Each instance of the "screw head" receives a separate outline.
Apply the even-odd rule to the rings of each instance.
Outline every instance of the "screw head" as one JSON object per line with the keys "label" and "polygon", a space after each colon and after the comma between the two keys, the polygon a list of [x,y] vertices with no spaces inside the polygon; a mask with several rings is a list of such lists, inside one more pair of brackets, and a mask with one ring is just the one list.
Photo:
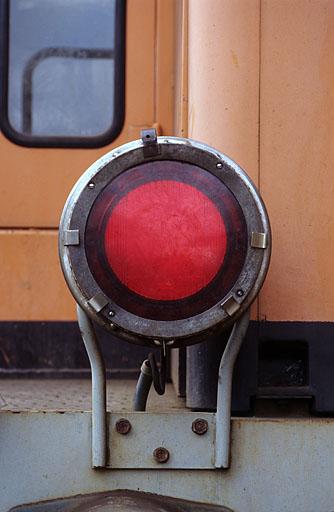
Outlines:
{"label": "screw head", "polygon": [[155,460],[159,463],[166,463],[169,459],[170,455],[168,450],[166,448],[162,447],[157,447],[153,452],[153,456]]}
{"label": "screw head", "polygon": [[115,425],[116,429],[117,432],[122,435],[126,435],[130,432],[132,427],[130,421],[124,418],[122,418],[118,420]]}
{"label": "screw head", "polygon": [[111,310],[108,312],[108,316],[111,317],[113,317],[115,314],[115,312]]}
{"label": "screw head", "polygon": [[195,420],[194,420],[192,424],[192,431],[198,435],[204,435],[208,430],[208,423],[206,420],[199,418]]}
{"label": "screw head", "polygon": [[92,182],[91,181],[88,185],[88,188],[92,189],[95,188],[95,184]]}
{"label": "screw head", "polygon": [[222,169],[223,165],[221,162],[218,162],[216,165],[216,166],[218,169]]}
{"label": "screw head", "polygon": [[242,297],[244,295],[244,291],[242,289],[238,289],[236,292],[236,294],[238,297]]}

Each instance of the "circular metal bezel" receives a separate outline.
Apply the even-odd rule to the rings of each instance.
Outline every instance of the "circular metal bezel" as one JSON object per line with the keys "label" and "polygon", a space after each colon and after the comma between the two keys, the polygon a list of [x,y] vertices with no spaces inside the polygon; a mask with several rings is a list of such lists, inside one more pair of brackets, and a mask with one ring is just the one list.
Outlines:
{"label": "circular metal bezel", "polygon": [[[269,264],[271,248],[271,237],[269,220],[263,203],[254,185],[244,171],[233,161],[225,155],[206,145],[192,140],[174,137],[158,137],[156,150],[154,156],[147,156],[142,139],[124,145],[108,153],[93,164],[81,177],[72,190],[64,207],[59,230],[59,252],[62,269],[68,285],[76,301],[87,313],[90,317],[107,330],[120,337],[134,343],[155,346],[164,342],[173,347],[179,347],[202,341],[205,334],[231,325],[250,305],[257,295],[263,283]],[[123,172],[142,163],[157,160],[175,160],[189,163],[201,167],[219,178],[230,190],[240,205],[246,221],[248,234],[248,246],[244,266],[232,289],[213,307],[195,316],[179,320],[158,321],[137,316],[122,308],[103,293],[93,276],[88,265],[84,243],[85,231],[88,217],[95,200],[108,183]],[[261,247],[252,245],[252,234],[264,234],[265,245]],[[68,239],[68,233],[76,233],[75,241]]]}

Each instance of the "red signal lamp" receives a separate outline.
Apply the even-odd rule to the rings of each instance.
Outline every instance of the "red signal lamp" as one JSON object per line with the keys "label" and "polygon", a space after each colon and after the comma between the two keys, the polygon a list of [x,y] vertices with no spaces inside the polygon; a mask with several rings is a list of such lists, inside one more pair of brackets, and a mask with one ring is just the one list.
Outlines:
{"label": "red signal lamp", "polygon": [[92,319],[119,337],[136,343],[154,345],[164,342],[174,347],[183,346],[201,341],[212,332],[229,326],[249,307],[259,291],[266,274],[270,257],[270,225],[264,205],[251,181],[236,163],[210,147],[188,139],[157,137],[148,130],[140,140],[127,144],[108,153],[89,168],[75,185],[65,205],[60,226],[60,258],[66,281],[76,301]]}

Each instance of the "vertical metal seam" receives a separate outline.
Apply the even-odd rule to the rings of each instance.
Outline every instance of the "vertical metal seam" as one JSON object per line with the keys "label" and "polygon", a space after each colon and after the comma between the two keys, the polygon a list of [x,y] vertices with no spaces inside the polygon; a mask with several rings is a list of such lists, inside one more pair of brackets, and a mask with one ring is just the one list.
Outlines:
{"label": "vertical metal seam", "polygon": [[[259,193],[261,190],[261,91],[262,69],[262,51],[261,53],[262,45],[262,0],[259,0],[259,35],[258,54],[259,58],[258,71],[258,187]],[[259,294],[256,301],[257,320],[260,320],[260,316],[261,308],[260,303],[261,299]]]}
{"label": "vertical metal seam", "polygon": [[154,46],[153,50],[154,52],[154,56],[153,67],[154,65],[153,74],[154,78],[153,89],[153,123],[158,123],[157,114],[157,91],[158,69],[157,61],[158,55],[158,0],[154,0],[154,37],[153,35],[154,42]]}
{"label": "vertical metal seam", "polygon": [[262,32],[261,28],[262,22],[262,0],[259,0],[259,41],[258,52],[259,56],[258,77],[258,135],[258,188],[260,192],[261,183],[260,178],[261,180],[261,90],[262,68],[261,70],[262,64],[261,46]]}
{"label": "vertical metal seam", "polygon": [[182,7],[182,35],[181,40],[183,57],[181,61],[181,124],[181,137],[188,137],[188,128],[189,106],[189,86],[188,82],[189,70],[189,32],[188,28],[189,14],[189,5],[188,0],[183,0]]}

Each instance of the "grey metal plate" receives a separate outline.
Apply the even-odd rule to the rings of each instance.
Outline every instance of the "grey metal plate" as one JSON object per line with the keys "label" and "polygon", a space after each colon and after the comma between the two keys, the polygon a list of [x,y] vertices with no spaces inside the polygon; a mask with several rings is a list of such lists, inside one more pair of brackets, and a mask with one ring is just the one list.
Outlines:
{"label": "grey metal plate", "polygon": [[91,465],[91,413],[16,413],[0,411],[0,512],[7,512],[11,508],[24,504],[96,492],[108,492],[118,489],[138,490],[202,502],[223,505],[239,512],[328,512],[334,510],[334,488],[333,484],[334,458],[334,419],[315,418],[289,419],[274,418],[270,419],[242,418],[232,420],[232,465],[228,471],[166,469],[161,471],[143,470],[92,470]]}
{"label": "grey metal plate", "polygon": [[[175,413],[153,413],[135,412],[122,415],[112,413],[110,417],[109,439],[110,453],[110,459],[108,467],[113,468],[132,469],[130,468],[147,469],[214,469],[215,414],[210,413],[179,412]],[[195,434],[192,430],[192,422],[199,418],[205,419],[208,423],[208,431],[203,435]],[[125,418],[130,421],[132,427],[130,432],[126,435],[118,434],[114,425],[121,418]],[[157,462],[152,455],[157,447],[163,447],[169,451],[169,460],[164,463]]]}

